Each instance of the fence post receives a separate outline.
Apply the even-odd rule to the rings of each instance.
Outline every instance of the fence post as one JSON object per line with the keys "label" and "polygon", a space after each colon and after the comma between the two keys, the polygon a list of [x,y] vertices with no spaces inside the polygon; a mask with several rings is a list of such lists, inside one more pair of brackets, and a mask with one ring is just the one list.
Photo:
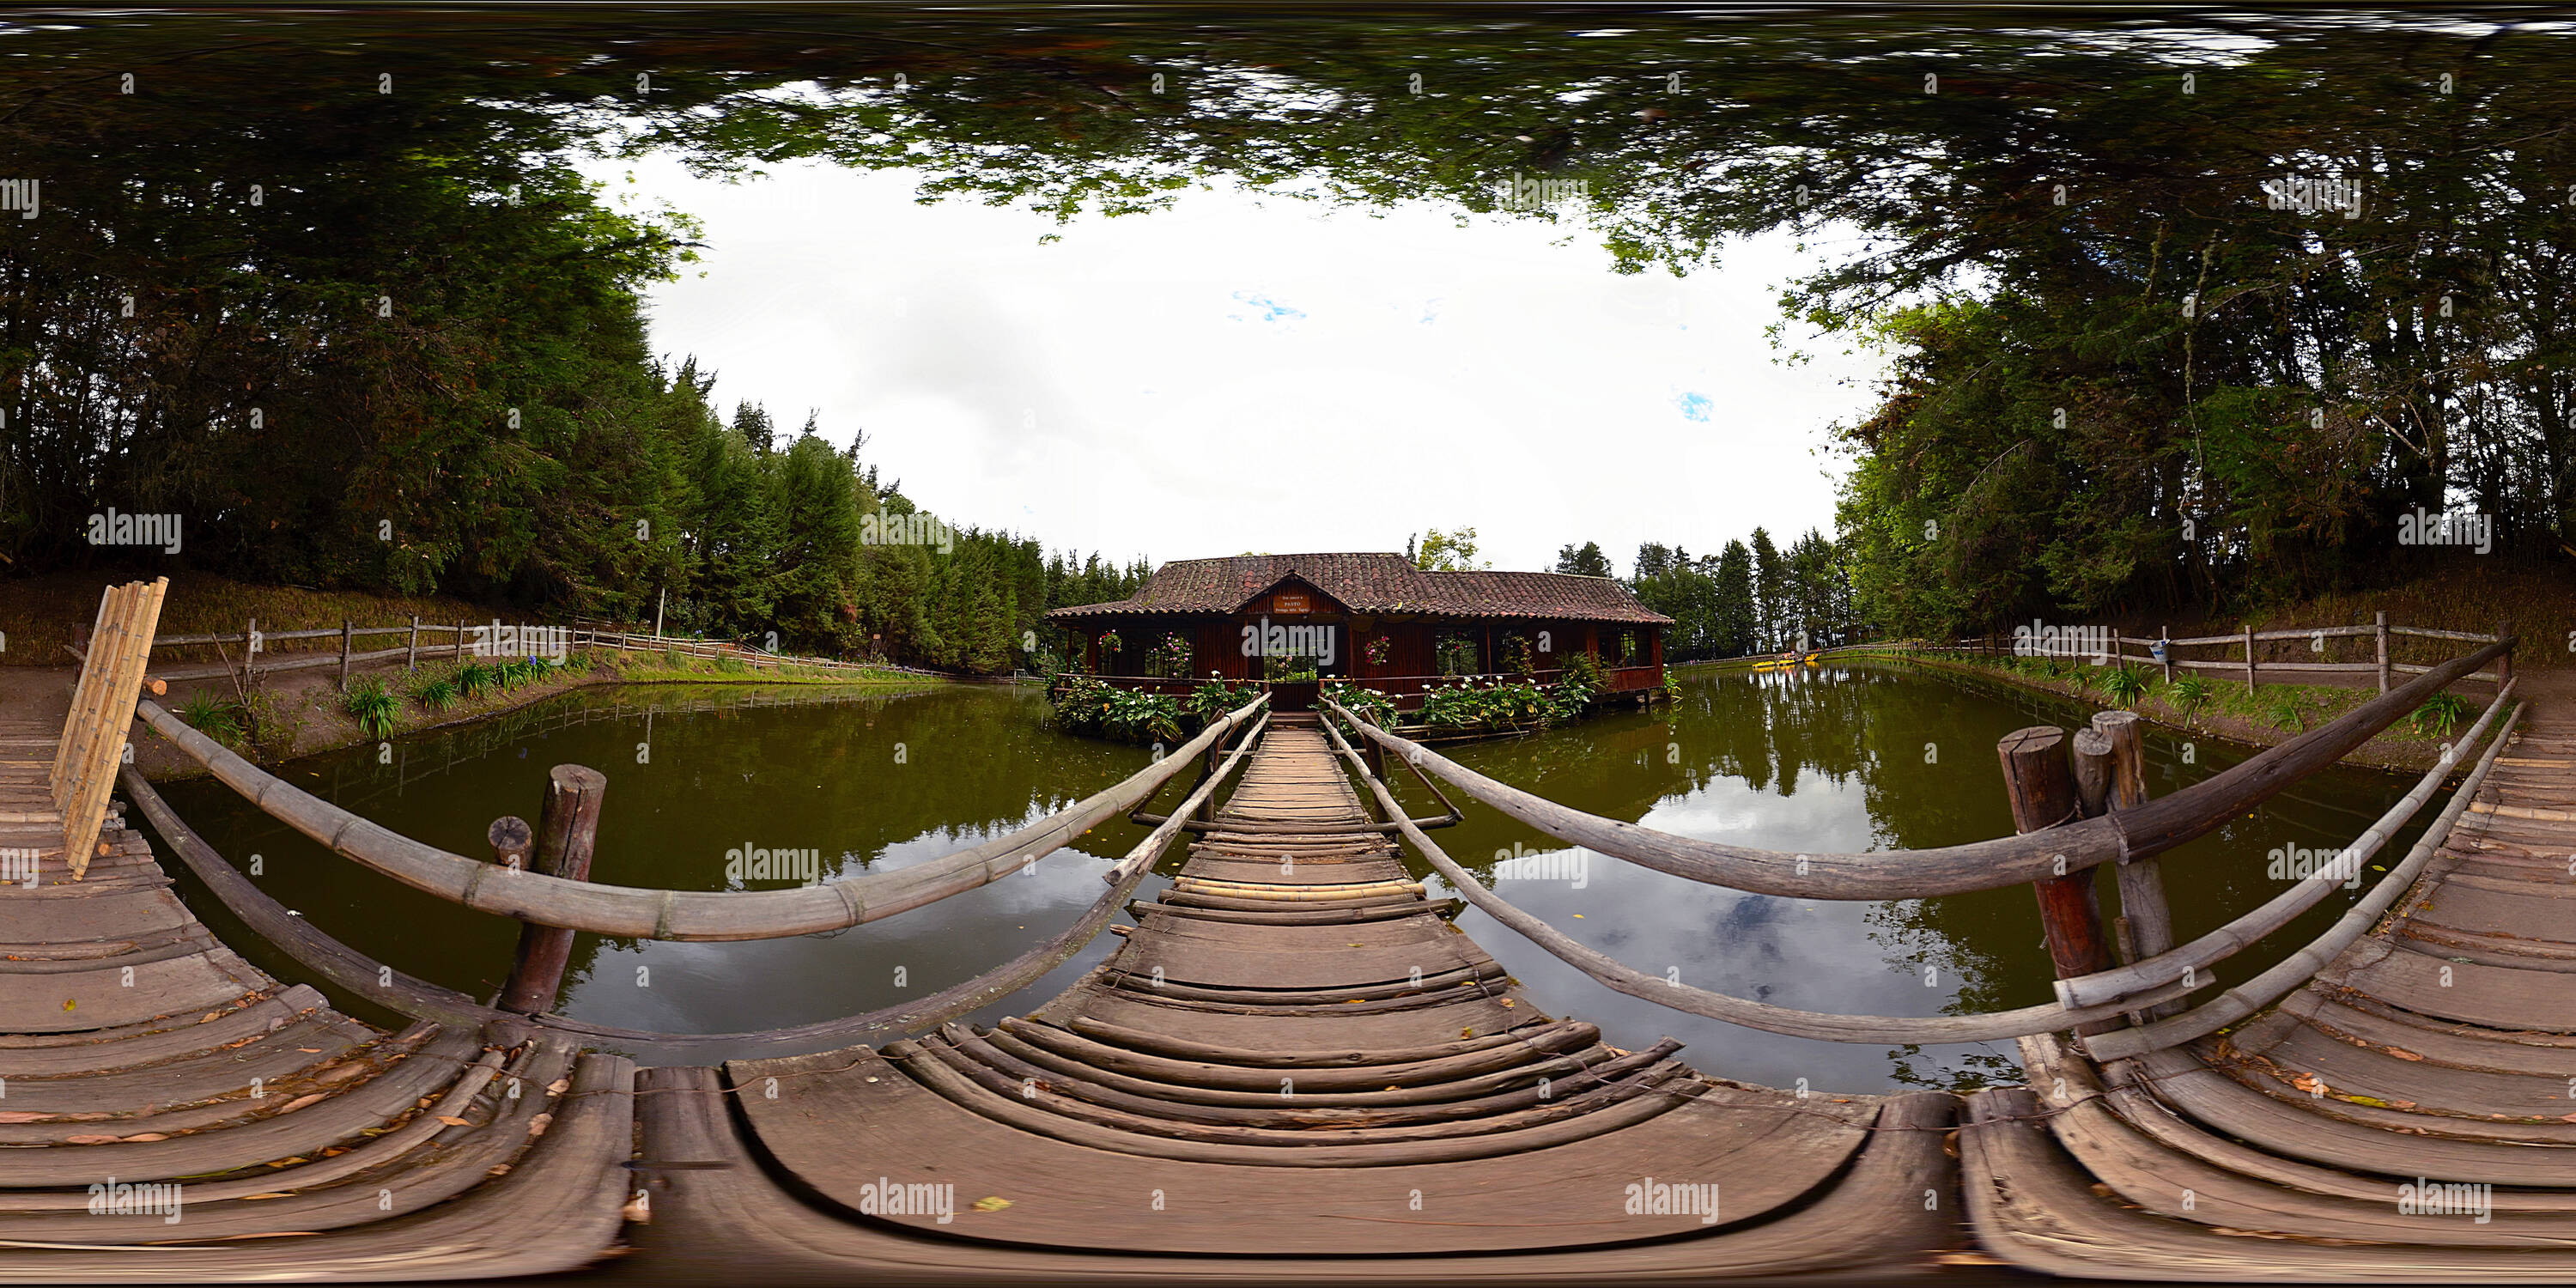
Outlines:
{"label": "fence post", "polygon": [[[2509,650],[2498,655],[2496,662],[2497,683],[2499,690],[2512,679],[2512,658]],[[2496,625],[2496,639],[2500,643],[2510,637],[2511,628],[2509,622],[2499,620]]]}
{"label": "fence post", "polygon": [[2169,629],[2168,625],[2160,625],[2159,641],[2164,646],[2160,649],[2164,683],[2170,685],[2173,681],[2173,667]]}
{"label": "fence post", "polygon": [[533,832],[528,823],[519,817],[506,815],[495,820],[487,830],[487,838],[492,851],[492,863],[516,871],[525,870],[533,844]]}
{"label": "fence post", "polygon": [[[551,770],[531,870],[573,881],[587,881],[606,782],[604,773],[580,765],[557,765]],[[569,959],[575,931],[524,921],[515,963],[496,1005],[502,1009],[534,1016],[552,1010]]]}
{"label": "fence post", "polygon": [[411,615],[407,649],[406,672],[416,671],[419,634],[419,615]]}
{"label": "fence post", "polygon": [[353,623],[344,617],[342,647],[340,653],[339,681],[338,686],[341,691],[346,692],[351,655],[351,647]]}
{"label": "fence post", "polygon": [[2376,644],[2376,659],[2379,694],[2384,695],[2389,692],[2391,683],[2390,638],[2386,611],[2380,610],[2375,613],[2374,633]]}
{"label": "fence post", "polygon": [[464,654],[465,624],[461,619],[456,624],[455,633],[452,639],[451,660],[461,662]]}
{"label": "fence post", "polygon": [[2248,623],[2243,626],[2244,645],[2246,652],[2245,664],[2246,680],[2250,696],[2256,688],[2257,682],[2256,659],[2256,644],[2254,628]]}
{"label": "fence post", "polygon": [[258,638],[255,617],[246,621],[245,631],[243,640],[244,646],[242,680],[244,685],[250,684],[255,675],[254,659]]}
{"label": "fence post", "polygon": [[[2065,732],[2053,727],[2039,726],[2016,730],[1999,741],[1998,752],[2018,835],[2038,832],[2071,820],[2080,812],[2080,799],[2067,754]],[[2089,869],[2043,878],[2033,882],[2054,970],[2060,979],[2103,971],[2113,963],[2104,935],[2094,872]],[[2078,1032],[2087,1034],[2120,1027],[2116,1019],[2080,1026]]]}
{"label": "fence post", "polygon": [[[2120,860],[2115,871],[2121,906],[2120,926],[2127,930],[2134,959],[2153,957],[2170,950],[2175,945],[2170,908],[2162,882],[2159,861],[2151,857]],[[2109,741],[2111,776],[2107,807],[2113,813],[2143,804],[2148,797],[2142,724],[2134,711],[2104,711],[2092,717],[2092,727]],[[2143,1008],[2132,1017],[2150,1020],[2181,1011],[2188,1004],[2178,1000]]]}

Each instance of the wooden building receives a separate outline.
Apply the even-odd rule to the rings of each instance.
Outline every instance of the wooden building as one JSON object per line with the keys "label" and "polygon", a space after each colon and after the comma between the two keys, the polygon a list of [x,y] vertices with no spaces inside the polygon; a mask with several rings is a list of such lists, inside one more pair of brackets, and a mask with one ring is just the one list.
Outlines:
{"label": "wooden building", "polygon": [[[1456,676],[1506,676],[1555,681],[1571,654],[1588,654],[1600,663],[1608,695],[1650,692],[1663,684],[1661,629],[1673,620],[1645,608],[1624,586],[1610,578],[1534,572],[1424,572],[1394,553],[1327,553],[1182,560],[1164,564],[1129,600],[1056,608],[1044,620],[1067,631],[1067,648],[1083,669],[1126,685],[1181,693],[1212,674],[1231,680],[1260,680],[1311,669],[1319,678],[1350,678],[1388,693],[1410,709],[1424,688]],[[1280,689],[1277,705],[1296,710],[1311,693],[1291,684]]]}

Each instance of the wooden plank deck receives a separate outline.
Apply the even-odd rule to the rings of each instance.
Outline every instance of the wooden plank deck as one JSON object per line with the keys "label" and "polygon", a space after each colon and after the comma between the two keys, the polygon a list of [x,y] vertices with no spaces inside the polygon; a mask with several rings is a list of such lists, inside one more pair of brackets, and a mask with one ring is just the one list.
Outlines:
{"label": "wooden plank deck", "polygon": [[[2576,801],[2576,702],[2538,700],[2442,849],[2387,919],[2281,1004],[2226,1034],[2100,1069],[2052,1040],[2025,1040],[2033,1087],[1971,1097],[1961,1163],[1980,1244],[2024,1269],[2083,1276],[2290,1278],[2317,1281],[2565,1281],[2576,1277],[2576,828],[2550,818]],[[2426,1184],[2445,1187],[2432,1211],[2413,1201]]]}
{"label": "wooden plank deck", "polygon": [[[726,1140],[713,1083],[684,1070],[654,1070],[655,1084],[696,1098],[662,1102],[646,1114],[646,1156],[724,1164],[645,1173],[661,1198],[646,1249],[687,1258],[688,1232],[724,1230],[725,1259],[790,1271],[854,1263],[909,1277],[935,1259],[962,1277],[1313,1275],[1328,1256],[1334,1277],[1379,1281],[1494,1277],[1597,1280],[1604,1273],[1703,1277],[1917,1264],[1954,1241],[1955,1215],[1921,1200],[1943,1184],[1950,1097],[1807,1097],[1703,1077],[1671,1058],[1672,1042],[1633,1054],[1606,1046],[1592,1026],[1552,1020],[1422,896],[1313,726],[1284,717],[1267,732],[1218,823],[1304,825],[1307,834],[1213,830],[1194,846],[1178,880],[1106,964],[1034,1013],[979,1033],[955,1025],[916,1041],[725,1066],[748,1140]],[[1631,1186],[1715,1186],[1718,1213],[1630,1211]],[[928,1211],[884,1211],[887,1186],[947,1186]],[[742,1159],[763,1156],[811,1199],[790,1200]],[[1404,915],[1316,926],[1312,915],[1392,906]],[[1849,1221],[1864,1209],[1879,1238],[1852,1239]],[[747,1228],[726,1214],[746,1207],[778,1213]]]}
{"label": "wooden plank deck", "polygon": [[[376,1281],[568,1271],[606,1252],[620,1229],[632,1128],[631,1064],[518,1035],[418,1026],[394,1035],[336,1013],[313,988],[281,985],[216,942],[171,890],[145,839],[108,814],[101,853],[76,881],[58,820],[28,819],[50,804],[52,787],[42,773],[0,775],[0,846],[17,866],[0,890],[0,1242],[0,1282]],[[0,721],[0,744],[50,757],[55,730]],[[92,1210],[109,1184],[152,1187],[142,1211]]]}

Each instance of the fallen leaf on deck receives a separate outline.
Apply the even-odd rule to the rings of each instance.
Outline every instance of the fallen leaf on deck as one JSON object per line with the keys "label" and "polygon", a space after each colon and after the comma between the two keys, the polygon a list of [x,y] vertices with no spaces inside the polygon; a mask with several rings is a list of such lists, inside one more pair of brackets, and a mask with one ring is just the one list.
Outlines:
{"label": "fallen leaf on deck", "polygon": [[542,1113],[529,1120],[529,1134],[532,1138],[542,1136],[552,1123],[553,1115],[549,1113]]}
{"label": "fallen leaf on deck", "polygon": [[468,1119],[450,1115],[439,1115],[436,1121],[452,1126],[464,1127],[472,1125]]}
{"label": "fallen leaf on deck", "polygon": [[979,1212],[991,1212],[1001,1210],[1011,1206],[1011,1201],[997,1196],[988,1196],[977,1200],[971,1205],[972,1209]]}
{"label": "fallen leaf on deck", "polygon": [[160,1133],[144,1133],[120,1138],[126,1142],[149,1142],[167,1140],[170,1136]]}
{"label": "fallen leaf on deck", "polygon": [[31,1111],[0,1111],[0,1123],[27,1123],[41,1121],[54,1116],[50,1114]]}
{"label": "fallen leaf on deck", "polygon": [[119,1138],[113,1135],[84,1134],[66,1137],[67,1143],[82,1144],[94,1144],[117,1143]]}
{"label": "fallen leaf on deck", "polygon": [[292,1100],[280,1109],[280,1113],[292,1112],[299,1109],[321,1101],[327,1098],[323,1093],[311,1093]]}

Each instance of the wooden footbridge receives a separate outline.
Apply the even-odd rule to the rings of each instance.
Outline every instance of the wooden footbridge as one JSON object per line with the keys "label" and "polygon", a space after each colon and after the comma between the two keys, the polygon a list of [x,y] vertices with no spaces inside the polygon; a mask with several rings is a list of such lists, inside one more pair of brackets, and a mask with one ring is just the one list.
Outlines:
{"label": "wooden footbridge", "polygon": [[[68,724],[0,723],[0,1033],[0,1282],[415,1280],[568,1271],[625,1251],[610,1274],[701,1281],[1567,1281],[1889,1275],[1981,1259],[2077,1277],[2313,1280],[2576,1279],[2576,705],[2515,706],[2507,640],[2472,651],[2340,719],[2177,794],[2147,799],[2135,723],[2109,712],[2085,731],[2020,730],[2001,749],[2021,834],[1937,851],[1786,855],[1667,835],[1526,795],[1348,715],[1232,711],[1146,771],[1014,833],[933,861],[806,889],[725,893],[638,890],[583,881],[606,779],[561,766],[538,824],[495,822],[491,860],[440,852],[301,794],[138,696],[151,604],[111,596]],[[1668,983],[1575,942],[1477,884],[1428,834],[1462,817],[1450,791],[1587,849],[1697,880],[1800,898],[1883,899],[2032,883],[2061,980],[2057,1002],[2000,1013],[1910,1019],[1803,1012]],[[856,926],[1001,879],[1127,813],[1153,828],[1064,934],[978,978],[906,1007],[765,1034],[675,1035],[609,1029],[548,1014],[572,930],[679,939],[752,939]],[[2412,793],[2352,844],[2368,863],[2456,770],[2467,774],[2416,844],[2329,931],[2265,972],[2221,982],[2225,961],[2325,898],[2339,881],[2307,881],[2211,935],[2173,942],[2154,856],[2242,813],[2493,662],[2495,699]],[[497,999],[466,998],[375,963],[266,899],[128,769],[115,781],[163,842],[159,856],[105,792],[134,715],[271,814],[384,876],[525,923],[519,965]],[[1405,846],[1493,917],[1613,988],[1759,1029],[1871,1043],[2021,1039],[2028,1084],[1954,1095],[1840,1096],[1747,1087],[1684,1064],[1669,1039],[1632,1052],[1540,1009],[1409,874]],[[287,985],[227,951],[169,890],[168,859],[312,974]],[[1118,951],[1064,993],[985,1030],[955,1022],[1063,962],[1125,911]],[[391,1033],[336,1012],[315,984],[415,1019]],[[1384,778],[1414,773],[1448,813],[1408,818]],[[758,1057],[638,1066],[632,1053],[692,1047]],[[1185,834],[1188,853],[1156,899],[1134,895]],[[2097,866],[2115,870],[2120,915],[2101,917]],[[1168,815],[1143,812],[1166,786],[1187,782]]]}

